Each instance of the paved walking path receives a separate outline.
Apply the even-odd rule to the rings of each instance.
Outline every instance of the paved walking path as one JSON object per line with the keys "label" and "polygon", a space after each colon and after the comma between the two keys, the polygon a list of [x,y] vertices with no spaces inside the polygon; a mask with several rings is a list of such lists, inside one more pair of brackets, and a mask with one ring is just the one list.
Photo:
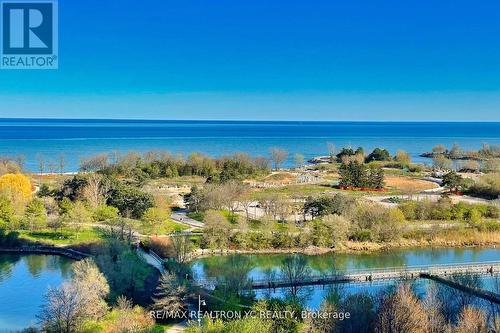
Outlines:
{"label": "paved walking path", "polygon": [[187,216],[187,211],[185,209],[181,210],[173,211],[171,215],[171,219],[176,222],[179,223],[187,225],[194,228],[203,228],[205,224],[201,222],[193,219]]}

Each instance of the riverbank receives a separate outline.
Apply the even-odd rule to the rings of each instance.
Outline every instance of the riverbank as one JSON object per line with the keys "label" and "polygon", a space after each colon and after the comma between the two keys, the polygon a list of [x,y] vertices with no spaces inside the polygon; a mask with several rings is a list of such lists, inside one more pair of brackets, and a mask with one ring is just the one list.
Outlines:
{"label": "riverbank", "polygon": [[90,254],[84,253],[73,249],[53,246],[21,246],[17,247],[0,247],[0,253],[5,253],[28,254],[40,254],[59,255],[67,257],[74,260],[81,260],[85,258],[90,256]]}
{"label": "riverbank", "polygon": [[304,248],[268,249],[198,249],[192,252],[188,261],[206,257],[237,254],[301,254],[313,256],[330,253],[347,254],[370,254],[395,250],[432,247],[437,248],[458,248],[491,247],[500,246],[500,232],[482,232],[474,230],[467,230],[465,233],[452,231],[447,235],[438,235],[431,239],[402,239],[397,241],[380,243],[376,242],[359,242],[347,241],[340,244],[335,248],[328,248],[312,246]]}

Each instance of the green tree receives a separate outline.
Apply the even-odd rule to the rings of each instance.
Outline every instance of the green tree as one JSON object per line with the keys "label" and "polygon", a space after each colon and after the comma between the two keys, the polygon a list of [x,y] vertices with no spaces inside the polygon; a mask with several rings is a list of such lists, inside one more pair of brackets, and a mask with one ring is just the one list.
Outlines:
{"label": "green tree", "polygon": [[110,190],[107,202],[108,205],[118,208],[122,216],[136,218],[141,218],[146,210],[154,206],[154,200],[151,195],[131,186],[125,185],[115,182]]}
{"label": "green tree", "polygon": [[451,171],[443,176],[443,185],[447,188],[452,192],[456,192],[459,191],[462,186],[464,181],[462,176],[461,176],[454,171]]}
{"label": "green tree", "polygon": [[366,184],[363,186],[366,187],[376,189],[382,189],[384,186],[384,170],[380,167],[374,165],[370,165],[368,169],[367,180]]}
{"label": "green tree", "polygon": [[69,226],[74,230],[76,234],[77,240],[80,232],[84,225],[92,222],[92,217],[91,213],[84,204],[84,203],[80,201],[75,201],[77,202],[72,203],[67,212],[62,216],[64,223]]}
{"label": "green tree", "polygon": [[164,272],[161,276],[157,287],[153,297],[153,302],[152,309],[156,311],[176,312],[185,310],[185,304],[184,299],[186,296],[186,288],[184,285],[180,284],[176,276],[172,273]]}
{"label": "green tree", "polygon": [[228,222],[225,216],[216,211],[207,211],[204,218],[205,225],[201,243],[202,248],[218,249],[222,249],[226,247],[228,243],[230,227]]}
{"label": "green tree", "polygon": [[373,332],[373,328],[376,317],[375,308],[375,303],[373,298],[370,294],[358,293],[356,294],[352,294],[341,300],[339,308],[346,312],[350,313],[352,319],[338,322],[339,328],[339,332],[346,333],[369,333]]}
{"label": "green tree", "polygon": [[142,260],[138,256],[136,252],[131,249],[129,244],[113,239],[108,242],[103,244],[95,249],[95,261],[99,268],[105,276],[111,288],[110,299],[116,299],[119,295],[124,295],[133,299],[139,299],[144,296],[144,292],[145,282],[151,272],[151,268]]}
{"label": "green tree", "polygon": [[119,211],[116,207],[105,205],[99,205],[94,211],[92,216],[95,221],[102,222],[112,220],[118,218]]}
{"label": "green tree", "polygon": [[391,160],[391,156],[388,150],[379,148],[375,148],[366,158],[366,162],[379,161],[389,161]]}
{"label": "green tree", "polygon": [[14,208],[11,202],[6,197],[0,196],[0,229],[10,229],[14,220],[15,214]]}
{"label": "green tree", "polygon": [[344,157],[348,157],[356,155],[355,154],[354,150],[351,148],[345,148],[345,147],[341,149],[341,150],[336,156],[339,161],[342,161]]}
{"label": "green tree", "polygon": [[29,202],[26,208],[23,220],[23,224],[29,227],[30,231],[31,230],[42,228],[46,226],[47,220],[47,213],[43,201],[39,199],[35,198]]}
{"label": "green tree", "polygon": [[142,217],[143,226],[146,232],[151,233],[156,233],[164,227],[165,227],[170,218],[170,210],[163,208],[151,207],[153,208],[148,208],[145,212]]}
{"label": "green tree", "polygon": [[368,167],[364,164],[354,160],[351,160],[346,163],[342,163],[339,169],[340,180],[339,184],[342,186],[363,187],[370,188],[383,188],[384,184],[384,173],[382,168],[378,166],[372,165]]}

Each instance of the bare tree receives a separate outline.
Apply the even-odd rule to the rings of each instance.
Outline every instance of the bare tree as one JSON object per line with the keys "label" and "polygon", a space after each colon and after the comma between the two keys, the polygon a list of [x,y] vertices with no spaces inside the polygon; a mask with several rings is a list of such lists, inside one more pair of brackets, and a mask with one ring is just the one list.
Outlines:
{"label": "bare tree", "polygon": [[305,161],[304,155],[298,153],[294,155],[294,160],[296,169],[302,169],[304,167]]}
{"label": "bare tree", "polygon": [[425,299],[423,301],[423,305],[426,310],[429,324],[428,329],[428,333],[440,333],[445,331],[446,327],[446,321],[443,314],[443,305],[441,301],[437,296],[437,289],[435,284],[431,284],[427,290]]}
{"label": "bare tree", "polygon": [[49,172],[49,173],[54,174],[56,170],[57,166],[55,162],[51,159],[49,159],[47,165]]}
{"label": "bare tree", "polygon": [[64,283],[60,288],[50,288],[45,296],[45,304],[39,317],[41,324],[45,331],[52,332],[71,333],[76,332],[81,322],[82,316],[80,302],[80,298],[73,285],[69,283]]}
{"label": "bare tree", "polygon": [[327,142],[327,146],[328,152],[330,158],[330,162],[332,163],[336,160],[336,156],[335,155],[336,149],[334,144],[330,142]]}
{"label": "bare tree", "polygon": [[43,331],[69,333],[77,332],[81,324],[87,319],[91,319],[96,320],[102,317],[107,311],[107,305],[104,299],[109,294],[109,286],[103,274],[101,273],[92,259],[86,259],[74,264],[73,269],[74,276],[72,281],[64,284],[58,288],[51,288],[45,296],[45,301],[39,318],[43,327]]}
{"label": "bare tree", "polygon": [[105,153],[101,154],[98,154],[94,156],[92,156],[88,158],[82,158],[80,161],[80,165],[79,169],[83,172],[88,172],[101,170],[105,168],[109,165],[109,155]]}
{"label": "bare tree", "polygon": [[233,215],[238,208],[239,199],[243,197],[247,193],[248,189],[247,185],[241,182],[237,181],[231,181],[222,185],[222,189],[221,190],[223,194],[222,196],[224,204],[231,212]]}
{"label": "bare tree", "polygon": [[108,194],[109,190],[109,183],[99,174],[94,173],[87,177],[87,184],[83,190],[83,196],[93,208],[95,208],[104,203]]}
{"label": "bare tree", "polygon": [[394,294],[386,296],[382,301],[377,322],[375,331],[378,333],[398,333],[402,332],[413,333],[424,333],[428,332],[428,322],[427,315],[424,308],[418,298],[413,293],[409,284],[405,283],[400,285],[396,292]]}
{"label": "bare tree", "polygon": [[285,150],[280,148],[274,147],[269,150],[270,151],[271,159],[273,162],[275,171],[276,170],[278,170],[283,162],[288,158],[288,152]]}
{"label": "bare tree", "polygon": [[485,313],[483,311],[467,306],[461,312],[456,326],[453,332],[460,333],[472,333],[470,332],[479,333],[488,333],[488,327]]}
{"label": "bare tree", "polygon": [[15,161],[21,170],[21,171],[24,170],[25,161],[26,159],[24,155],[21,154],[16,156]]}
{"label": "bare tree", "polygon": [[443,155],[436,155],[433,159],[433,165],[434,169],[441,170],[448,170],[452,168],[453,166],[453,161],[447,158]]}
{"label": "bare tree", "polygon": [[246,222],[248,223],[250,220],[250,210],[253,205],[254,205],[254,200],[248,195],[243,196],[245,197],[240,198],[239,202],[240,204],[243,208],[245,212]]}
{"label": "bare tree", "polygon": [[177,262],[182,263],[186,262],[190,253],[192,249],[192,245],[191,241],[187,235],[173,235],[171,238],[173,250],[174,250],[174,254]]}
{"label": "bare tree", "polygon": [[74,275],[72,282],[80,296],[81,308],[82,315],[88,318],[97,319],[103,316],[107,311],[108,307],[105,299],[109,293],[110,289],[107,280],[103,274],[92,259],[84,259],[73,264],[72,269]]}
{"label": "bare tree", "polygon": [[285,258],[282,262],[281,266],[281,270],[283,278],[287,280],[291,287],[290,288],[291,294],[295,297],[297,296],[300,282],[306,279],[310,276],[311,272],[310,268],[308,267],[306,258],[300,255],[295,254]]}
{"label": "bare tree", "polygon": [[288,218],[292,213],[293,215],[293,207],[291,203],[287,197],[282,196],[278,196],[274,206],[276,219],[282,222],[286,222]]}
{"label": "bare tree", "polygon": [[64,153],[60,153],[59,156],[59,170],[60,174],[63,174],[65,166],[65,157]]}
{"label": "bare tree", "polygon": [[268,170],[269,168],[269,159],[265,157],[259,156],[261,157],[257,157],[254,159],[254,163],[258,169],[263,170]]}
{"label": "bare tree", "polygon": [[433,154],[444,154],[447,150],[447,149],[444,145],[440,144],[435,146],[432,149]]}
{"label": "bare tree", "polygon": [[42,175],[44,173],[45,167],[45,159],[44,155],[39,153],[39,154],[36,155],[36,159],[38,164],[38,167],[40,175]]}

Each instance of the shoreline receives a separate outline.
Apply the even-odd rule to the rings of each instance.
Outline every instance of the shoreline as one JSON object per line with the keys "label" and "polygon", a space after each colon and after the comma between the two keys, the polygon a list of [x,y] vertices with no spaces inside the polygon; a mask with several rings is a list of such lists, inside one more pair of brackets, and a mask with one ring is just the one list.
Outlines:
{"label": "shoreline", "polygon": [[[440,238],[433,240],[403,240],[395,242],[384,243],[368,242],[346,242],[337,248],[324,248],[311,246],[306,248],[272,249],[252,250],[224,249],[215,249],[211,250],[207,249],[198,249],[191,253],[190,257],[187,261],[188,263],[198,259],[205,258],[238,254],[249,255],[297,254],[302,254],[308,256],[316,256],[330,253],[345,254],[373,254],[395,250],[414,249],[418,249],[427,247],[438,248],[470,248],[491,247],[495,248],[500,245],[500,232],[496,232],[490,235],[492,239],[482,241],[471,239],[459,241],[453,240],[447,240]],[[482,233],[477,236],[484,236]]]}
{"label": "shoreline", "polygon": [[28,246],[6,247],[0,247],[0,253],[30,254],[56,255],[64,256],[71,259],[76,260],[82,260],[92,255],[85,253],[70,248],[66,248],[54,246],[45,245],[43,246]]}

